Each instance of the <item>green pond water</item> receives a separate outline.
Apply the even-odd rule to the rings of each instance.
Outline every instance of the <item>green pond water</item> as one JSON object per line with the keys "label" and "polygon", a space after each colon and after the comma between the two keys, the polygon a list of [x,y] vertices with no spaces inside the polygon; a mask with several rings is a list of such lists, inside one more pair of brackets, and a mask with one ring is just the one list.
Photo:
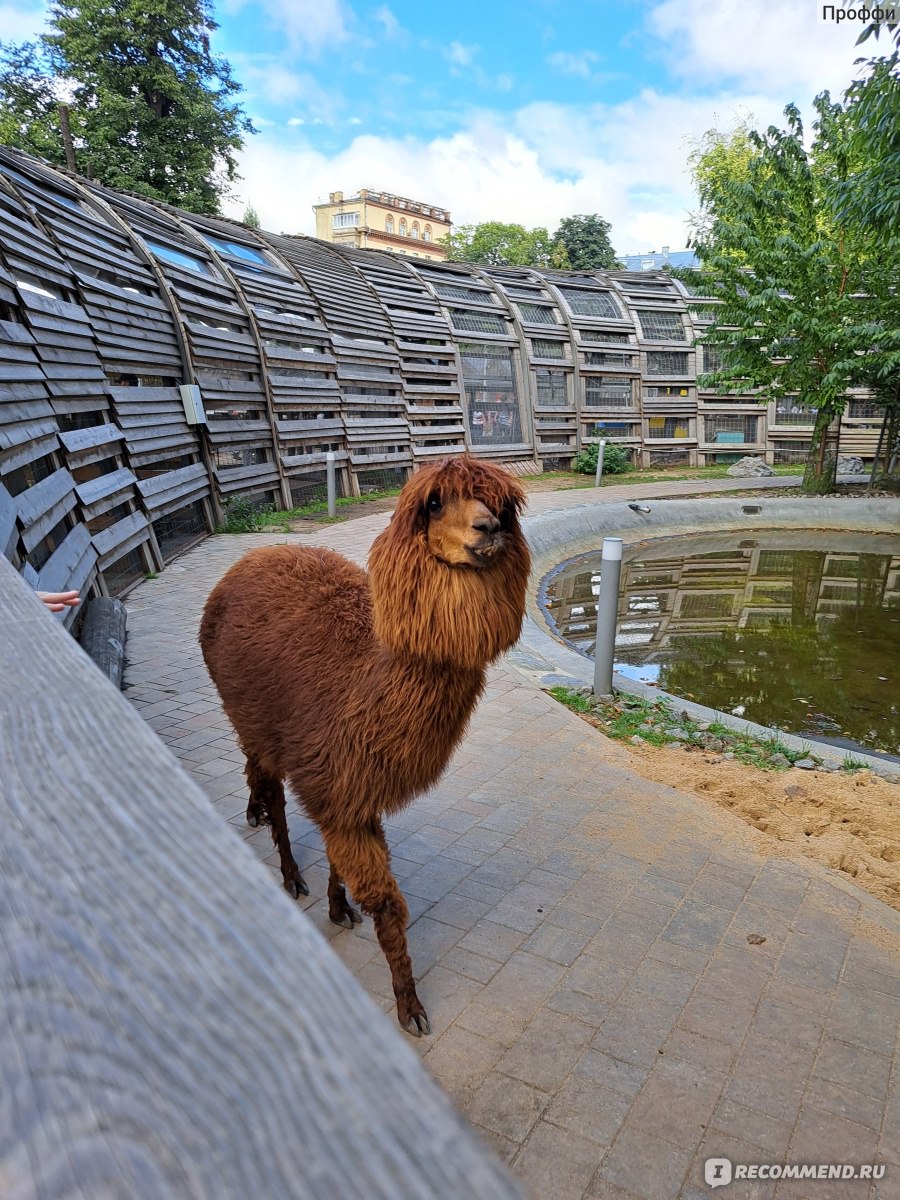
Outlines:
{"label": "green pond water", "polygon": [[[661,539],[626,548],[619,600],[616,671],[723,712],[830,744],[895,757],[900,756],[900,535],[756,530],[745,538],[733,533]],[[593,657],[600,564],[600,551],[563,563],[545,578],[539,599],[552,629],[583,655]]]}

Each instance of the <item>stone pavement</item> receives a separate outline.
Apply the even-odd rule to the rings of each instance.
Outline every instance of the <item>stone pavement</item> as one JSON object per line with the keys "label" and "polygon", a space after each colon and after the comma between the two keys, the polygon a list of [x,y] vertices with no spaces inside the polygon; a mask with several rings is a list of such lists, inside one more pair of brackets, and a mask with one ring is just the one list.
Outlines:
{"label": "stone pavement", "polygon": [[[540,1200],[695,1200],[712,1194],[728,1200],[887,1200],[900,1198],[900,1076],[896,1046],[900,1013],[900,940],[897,914],[818,866],[760,856],[737,818],[630,772],[628,751],[594,731],[504,663],[494,670],[470,732],[439,785],[386,825],[396,874],[410,906],[410,951],[434,1035],[412,1043],[464,1113]],[[388,516],[378,514],[313,535],[219,536],[202,543],[129,595],[127,695],[206,792],[215,807],[273,870],[273,886],[281,886],[269,831],[246,828],[242,760],[201,660],[195,636],[205,596],[227,566],[253,545],[290,541],[331,546],[360,561]],[[368,921],[351,932],[329,924],[324,898],[328,871],[317,830],[294,807],[289,818],[297,859],[312,892],[303,903],[311,919],[371,996],[393,1015],[389,974]],[[880,1163],[887,1169],[881,1182],[737,1182],[715,1193],[703,1181],[703,1162],[714,1155],[745,1163]],[[535,494],[532,512],[590,502],[596,492]],[[697,484],[645,486],[642,496],[686,494]],[[634,487],[608,488],[603,499],[635,496]]]}

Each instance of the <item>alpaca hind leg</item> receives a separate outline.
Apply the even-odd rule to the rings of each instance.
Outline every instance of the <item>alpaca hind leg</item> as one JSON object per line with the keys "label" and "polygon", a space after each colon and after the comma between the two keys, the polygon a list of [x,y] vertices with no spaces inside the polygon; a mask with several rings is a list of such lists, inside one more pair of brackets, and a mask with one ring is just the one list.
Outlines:
{"label": "alpaca hind leg", "polygon": [[259,815],[271,825],[272,838],[279,855],[284,888],[295,898],[309,895],[309,889],[304,880],[292,853],[286,816],[286,804],[283,783],[278,777],[264,770],[256,757],[248,754],[245,773],[250,790],[250,798],[247,811],[248,824],[257,825],[260,821],[251,819],[251,814]]}
{"label": "alpaca hind leg", "polygon": [[333,864],[330,864],[330,872],[328,884],[329,918],[333,923],[350,928],[354,925],[362,922],[362,917],[358,911],[349,904],[344,886]]}
{"label": "alpaca hind leg", "polygon": [[430,1033],[427,1015],[417,995],[407,946],[406,929],[408,918],[407,905],[390,870],[388,849],[380,821],[346,829],[334,828],[323,830],[329,860],[339,879],[343,879],[364,912],[373,917],[377,937],[390,969],[400,1025],[416,1037]]}

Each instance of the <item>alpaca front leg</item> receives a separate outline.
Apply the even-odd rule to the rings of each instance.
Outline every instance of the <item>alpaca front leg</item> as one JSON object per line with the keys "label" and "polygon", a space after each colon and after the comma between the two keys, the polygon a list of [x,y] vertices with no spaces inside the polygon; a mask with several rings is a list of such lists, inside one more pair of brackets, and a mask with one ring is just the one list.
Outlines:
{"label": "alpaca front leg", "polygon": [[330,864],[330,872],[327,892],[329,904],[329,918],[333,923],[350,928],[355,924],[362,923],[362,918],[359,912],[349,904],[344,886],[333,864]]}
{"label": "alpaca front leg", "polygon": [[284,887],[293,898],[309,895],[309,889],[304,880],[292,853],[286,816],[286,802],[282,781],[264,770],[256,757],[248,754],[245,772],[250,791],[247,813],[248,824],[255,826],[266,820],[270,823],[273,841],[278,851]]}
{"label": "alpaca front leg", "polygon": [[372,915],[378,940],[390,969],[399,1022],[406,1031],[417,1037],[431,1032],[427,1015],[417,995],[407,946],[406,929],[408,921],[407,905],[390,870],[389,853],[380,820],[366,826],[347,829],[323,829],[328,857],[338,881],[342,878],[365,913]]}

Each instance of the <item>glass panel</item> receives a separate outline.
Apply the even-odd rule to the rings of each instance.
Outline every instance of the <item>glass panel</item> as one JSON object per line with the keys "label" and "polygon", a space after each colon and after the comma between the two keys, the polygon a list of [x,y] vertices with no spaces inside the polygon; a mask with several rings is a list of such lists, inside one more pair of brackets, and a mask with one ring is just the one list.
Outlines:
{"label": "glass panel", "polygon": [[537,388],[537,398],[536,402],[538,406],[563,407],[568,405],[567,373],[565,371],[547,370],[539,370],[534,371]]}
{"label": "glass panel", "polygon": [[199,258],[195,257],[184,251],[155,241],[148,238],[145,240],[148,247],[157,258],[161,258],[177,265],[196,272],[210,275],[214,274],[210,264]]}
{"label": "glass panel", "polygon": [[578,315],[620,318],[621,314],[616,304],[608,292],[560,287],[561,291],[571,312]]}
{"label": "glass panel", "polygon": [[688,357],[687,353],[671,352],[659,352],[649,351],[647,355],[647,374],[652,375],[688,375]]}
{"label": "glass panel", "polygon": [[650,339],[685,341],[686,335],[682,319],[680,314],[662,311],[641,311],[639,315],[644,337]]}
{"label": "glass panel", "polygon": [[552,308],[538,304],[528,303],[520,301],[516,304],[522,321],[533,323],[552,324],[557,323]]}
{"label": "glass panel", "polygon": [[467,343],[461,343],[460,349],[471,439],[473,443],[492,445],[522,442],[521,422],[514,370],[513,351],[506,347]]}
{"label": "glass panel", "polygon": [[584,404],[589,407],[602,407],[611,406],[630,407],[633,403],[632,385],[630,380],[613,377],[594,376],[584,378]]}
{"label": "glass panel", "polygon": [[226,240],[206,234],[204,238],[208,243],[221,252],[247,261],[267,266],[271,265],[268,259],[261,251],[241,243]]}
{"label": "glass panel", "polygon": [[451,317],[454,327],[461,330],[504,334],[508,332],[507,322],[499,316],[467,310],[451,310]]}

